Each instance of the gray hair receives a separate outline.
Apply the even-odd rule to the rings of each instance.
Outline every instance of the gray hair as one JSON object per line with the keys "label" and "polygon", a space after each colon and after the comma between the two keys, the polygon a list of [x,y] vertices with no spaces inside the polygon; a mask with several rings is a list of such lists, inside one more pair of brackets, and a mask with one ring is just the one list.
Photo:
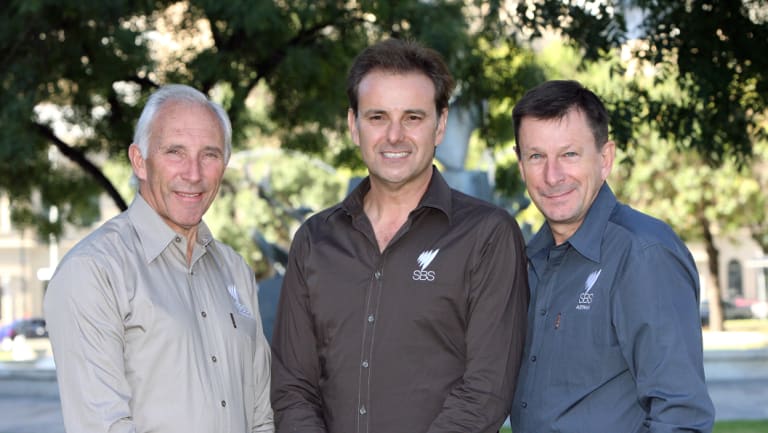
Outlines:
{"label": "gray hair", "polygon": [[180,84],[169,84],[161,87],[150,96],[141,114],[136,126],[133,141],[138,147],[143,158],[147,159],[151,132],[154,121],[161,107],[168,102],[181,102],[200,105],[209,108],[216,116],[219,121],[224,137],[224,162],[228,163],[232,148],[232,129],[230,120],[226,112],[221,105],[212,101],[203,93],[189,86]]}

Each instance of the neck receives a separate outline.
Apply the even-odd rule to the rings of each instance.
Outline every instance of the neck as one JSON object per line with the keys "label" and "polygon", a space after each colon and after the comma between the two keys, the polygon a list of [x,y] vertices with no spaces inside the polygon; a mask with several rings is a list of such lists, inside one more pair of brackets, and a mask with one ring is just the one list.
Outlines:
{"label": "neck", "polygon": [[394,189],[382,188],[371,181],[371,188],[365,196],[363,208],[374,230],[380,251],[383,251],[398,231],[407,220],[410,212],[416,208],[427,188],[428,183],[419,189],[407,188]]}

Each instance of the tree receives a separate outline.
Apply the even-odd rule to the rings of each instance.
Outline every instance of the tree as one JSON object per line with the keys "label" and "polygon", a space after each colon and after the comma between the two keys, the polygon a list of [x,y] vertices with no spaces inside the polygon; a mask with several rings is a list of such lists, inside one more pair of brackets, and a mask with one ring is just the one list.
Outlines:
{"label": "tree", "polygon": [[[512,137],[505,111],[525,89],[544,79],[528,54],[525,42],[556,29],[580,47],[584,60],[600,58],[630,38],[624,18],[632,6],[646,11],[642,28],[648,44],[635,50],[635,56],[655,62],[660,71],[670,63],[680,69],[680,87],[688,96],[684,105],[676,100],[658,100],[640,89],[618,106],[616,128],[622,143],[633,144],[632,124],[646,121],[666,135],[680,137],[679,148],[695,148],[713,164],[750,154],[748,141],[766,134],[754,118],[766,108],[765,59],[757,51],[766,34],[765,1],[608,0],[601,2],[549,0],[511,2],[496,0],[364,1],[326,0],[265,1],[231,0],[63,2],[56,0],[9,0],[0,13],[0,122],[0,189],[11,198],[14,222],[38,227],[41,235],[60,234],[64,222],[85,224],[97,218],[95,194],[106,191],[119,208],[125,208],[125,200],[100,168],[105,160],[124,159],[138,112],[150,91],[168,81],[188,83],[214,96],[226,106],[235,128],[237,149],[253,146],[253,131],[277,138],[282,148],[307,152],[337,166],[361,167],[356,150],[346,137],[344,73],[356,53],[371,42],[387,36],[418,38],[444,54],[458,80],[457,103],[488,105],[479,136],[490,146],[501,146]],[[253,99],[262,96],[270,98],[262,113],[252,111]],[[56,205],[61,218],[50,222],[47,207]],[[511,189],[520,187],[505,177],[499,185]],[[259,85],[269,90],[259,95]]]}
{"label": "tree", "polygon": [[[478,47],[480,41],[499,39],[499,28],[481,25],[484,18],[491,22],[495,8],[481,9],[460,1],[406,2],[309,0],[288,2],[191,0],[186,2],[154,1],[61,2],[12,0],[0,13],[0,95],[5,103],[0,108],[0,119],[5,127],[0,132],[0,189],[10,196],[15,223],[37,227],[42,236],[61,233],[63,223],[86,224],[97,219],[96,194],[106,192],[121,210],[127,202],[100,168],[104,160],[123,159],[131,139],[133,125],[148,94],[163,82],[189,83],[223,102],[234,124],[236,149],[252,146],[253,131],[278,138],[281,147],[319,155],[335,165],[360,166],[360,159],[345,134],[345,72],[354,55],[373,41],[387,36],[417,38],[445,54],[461,86],[460,98],[469,104],[495,92],[504,95],[520,89],[519,85],[508,89],[491,88],[482,78],[484,59]],[[253,97],[270,97],[263,113],[253,113]],[[47,207],[58,206],[60,219],[49,221]],[[498,84],[515,83],[513,69]],[[160,43],[170,36],[173,44]],[[268,92],[255,92],[262,85]]]}

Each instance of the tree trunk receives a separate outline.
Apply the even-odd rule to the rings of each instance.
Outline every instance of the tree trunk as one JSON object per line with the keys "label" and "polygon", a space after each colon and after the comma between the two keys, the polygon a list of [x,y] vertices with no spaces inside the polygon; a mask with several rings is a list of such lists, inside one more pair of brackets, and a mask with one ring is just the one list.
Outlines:
{"label": "tree trunk", "polygon": [[714,242],[714,238],[711,231],[709,220],[703,215],[699,215],[699,222],[702,228],[704,242],[708,258],[707,261],[707,297],[709,304],[709,329],[712,331],[724,331],[724,320],[721,291],[719,280],[719,252]]}

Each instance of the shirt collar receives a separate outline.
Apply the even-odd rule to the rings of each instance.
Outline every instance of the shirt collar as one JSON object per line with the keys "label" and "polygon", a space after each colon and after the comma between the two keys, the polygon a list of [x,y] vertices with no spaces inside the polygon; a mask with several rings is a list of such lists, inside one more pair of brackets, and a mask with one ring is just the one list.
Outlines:
{"label": "shirt collar", "polygon": [[[595,262],[599,262],[603,235],[608,224],[610,216],[617,203],[616,197],[605,181],[600,189],[596,198],[590,207],[584,220],[575,233],[566,241],[584,257]],[[527,248],[527,257],[533,257],[545,250],[554,246],[554,240],[549,224],[545,223],[539,231],[530,241]]]}
{"label": "shirt collar", "polygon": [[[434,208],[444,213],[450,221],[452,199],[451,188],[440,173],[438,169],[433,165],[433,173],[429,185],[418,206],[414,211],[425,207]],[[360,182],[356,188],[343,200],[340,207],[350,215],[355,216],[361,215],[364,211],[364,199],[365,195],[370,189],[370,177],[368,176]],[[329,216],[334,213],[330,212]]]}
{"label": "shirt collar", "polygon": [[[131,223],[141,242],[146,262],[149,263],[159,256],[179,235],[168,226],[162,218],[143,198],[138,192],[126,212]],[[198,226],[197,242],[206,247],[213,239],[212,233],[204,222],[201,221]]]}

